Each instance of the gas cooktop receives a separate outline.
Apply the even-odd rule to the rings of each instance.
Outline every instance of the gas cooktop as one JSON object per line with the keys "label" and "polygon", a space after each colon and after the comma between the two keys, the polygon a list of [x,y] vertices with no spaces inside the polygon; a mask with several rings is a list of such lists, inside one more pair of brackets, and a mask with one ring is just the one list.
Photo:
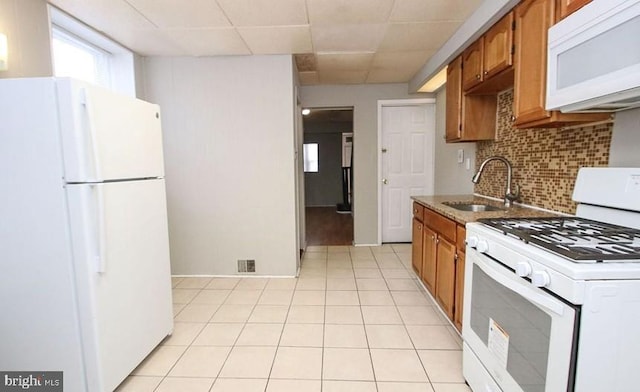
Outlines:
{"label": "gas cooktop", "polygon": [[507,235],[513,236],[525,242],[538,246],[576,262],[605,262],[640,261],[640,230],[576,217],[556,217],[552,218],[513,218],[479,219],[478,221],[495,229]]}

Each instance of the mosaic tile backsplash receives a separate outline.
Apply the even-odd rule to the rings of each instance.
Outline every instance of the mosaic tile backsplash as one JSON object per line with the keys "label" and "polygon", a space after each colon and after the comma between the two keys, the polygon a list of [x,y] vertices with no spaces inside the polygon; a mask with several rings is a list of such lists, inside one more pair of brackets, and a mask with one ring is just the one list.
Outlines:
{"label": "mosaic tile backsplash", "polygon": [[[513,89],[498,94],[498,107],[496,140],[477,142],[476,167],[478,168],[483,160],[494,155],[505,156],[513,165],[514,182],[520,186],[521,202],[526,204],[571,214],[575,214],[576,204],[570,199],[579,167],[595,167],[608,165],[612,130],[612,123],[575,129],[515,129],[511,121],[513,101]],[[479,184],[475,185],[475,193],[500,198],[504,196],[506,177],[506,169],[502,163],[495,161],[488,164]]]}

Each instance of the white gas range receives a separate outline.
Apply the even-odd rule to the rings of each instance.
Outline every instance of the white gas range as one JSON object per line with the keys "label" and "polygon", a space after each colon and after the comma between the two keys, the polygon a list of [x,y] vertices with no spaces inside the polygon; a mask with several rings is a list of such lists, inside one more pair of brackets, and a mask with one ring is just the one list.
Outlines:
{"label": "white gas range", "polygon": [[464,341],[463,366],[464,376],[474,392],[512,391],[541,392],[577,391],[581,392],[638,391],[637,369],[640,362],[640,225],[640,169],[589,168],[580,170],[573,198],[580,203],[576,217],[493,219],[467,224],[467,264],[465,278],[463,336]]}

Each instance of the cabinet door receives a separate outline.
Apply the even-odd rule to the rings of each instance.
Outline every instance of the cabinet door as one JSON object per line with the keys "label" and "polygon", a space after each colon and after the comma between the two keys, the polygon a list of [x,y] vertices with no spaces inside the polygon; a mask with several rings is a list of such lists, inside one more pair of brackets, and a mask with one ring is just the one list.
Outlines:
{"label": "cabinet door", "polygon": [[446,140],[451,141],[460,139],[462,130],[462,115],[463,111],[462,88],[462,58],[460,55],[448,65],[447,71],[446,94]]}
{"label": "cabinet door", "polygon": [[463,52],[463,61],[462,80],[463,90],[467,91],[479,84],[484,80],[483,75],[484,41],[484,37],[481,37]]}
{"label": "cabinet door", "polygon": [[455,292],[454,315],[454,324],[459,331],[461,331],[462,327],[463,304],[464,292],[465,258],[465,254],[458,251],[456,263],[455,278]]}
{"label": "cabinet door", "polygon": [[572,13],[576,11],[593,0],[560,0],[560,18],[564,19],[566,17]]}
{"label": "cabinet door", "polygon": [[423,225],[423,261],[421,278],[423,282],[432,295],[436,296],[436,267],[437,269],[436,260],[437,255],[436,252],[436,245],[437,237],[436,233],[427,227]]}
{"label": "cabinet door", "polygon": [[513,62],[513,13],[510,12],[498,22],[485,34],[484,39],[483,75],[485,80],[495,75],[512,66]]}
{"label": "cabinet door", "polygon": [[423,258],[423,224],[418,219],[414,218],[412,227],[412,266],[417,275],[421,277]]}
{"label": "cabinet door", "polygon": [[456,270],[455,261],[455,256],[456,252],[455,245],[443,238],[438,238],[436,246],[437,252],[436,261],[436,299],[447,316],[453,321],[454,315],[455,287]]}
{"label": "cabinet door", "polygon": [[515,36],[515,60],[516,64],[514,86],[514,112],[516,125],[530,122],[551,117],[551,113],[545,110],[546,90],[547,32],[554,19],[554,0],[524,0],[515,10],[516,31]]}

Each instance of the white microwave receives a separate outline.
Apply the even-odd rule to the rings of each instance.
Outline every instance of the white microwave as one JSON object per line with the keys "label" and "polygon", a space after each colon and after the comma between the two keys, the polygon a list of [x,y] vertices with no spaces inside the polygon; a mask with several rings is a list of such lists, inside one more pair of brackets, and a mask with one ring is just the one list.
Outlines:
{"label": "white microwave", "polygon": [[588,112],[617,111],[640,106],[640,0],[595,0],[582,8],[549,29],[548,41],[546,109],[567,112]]}

